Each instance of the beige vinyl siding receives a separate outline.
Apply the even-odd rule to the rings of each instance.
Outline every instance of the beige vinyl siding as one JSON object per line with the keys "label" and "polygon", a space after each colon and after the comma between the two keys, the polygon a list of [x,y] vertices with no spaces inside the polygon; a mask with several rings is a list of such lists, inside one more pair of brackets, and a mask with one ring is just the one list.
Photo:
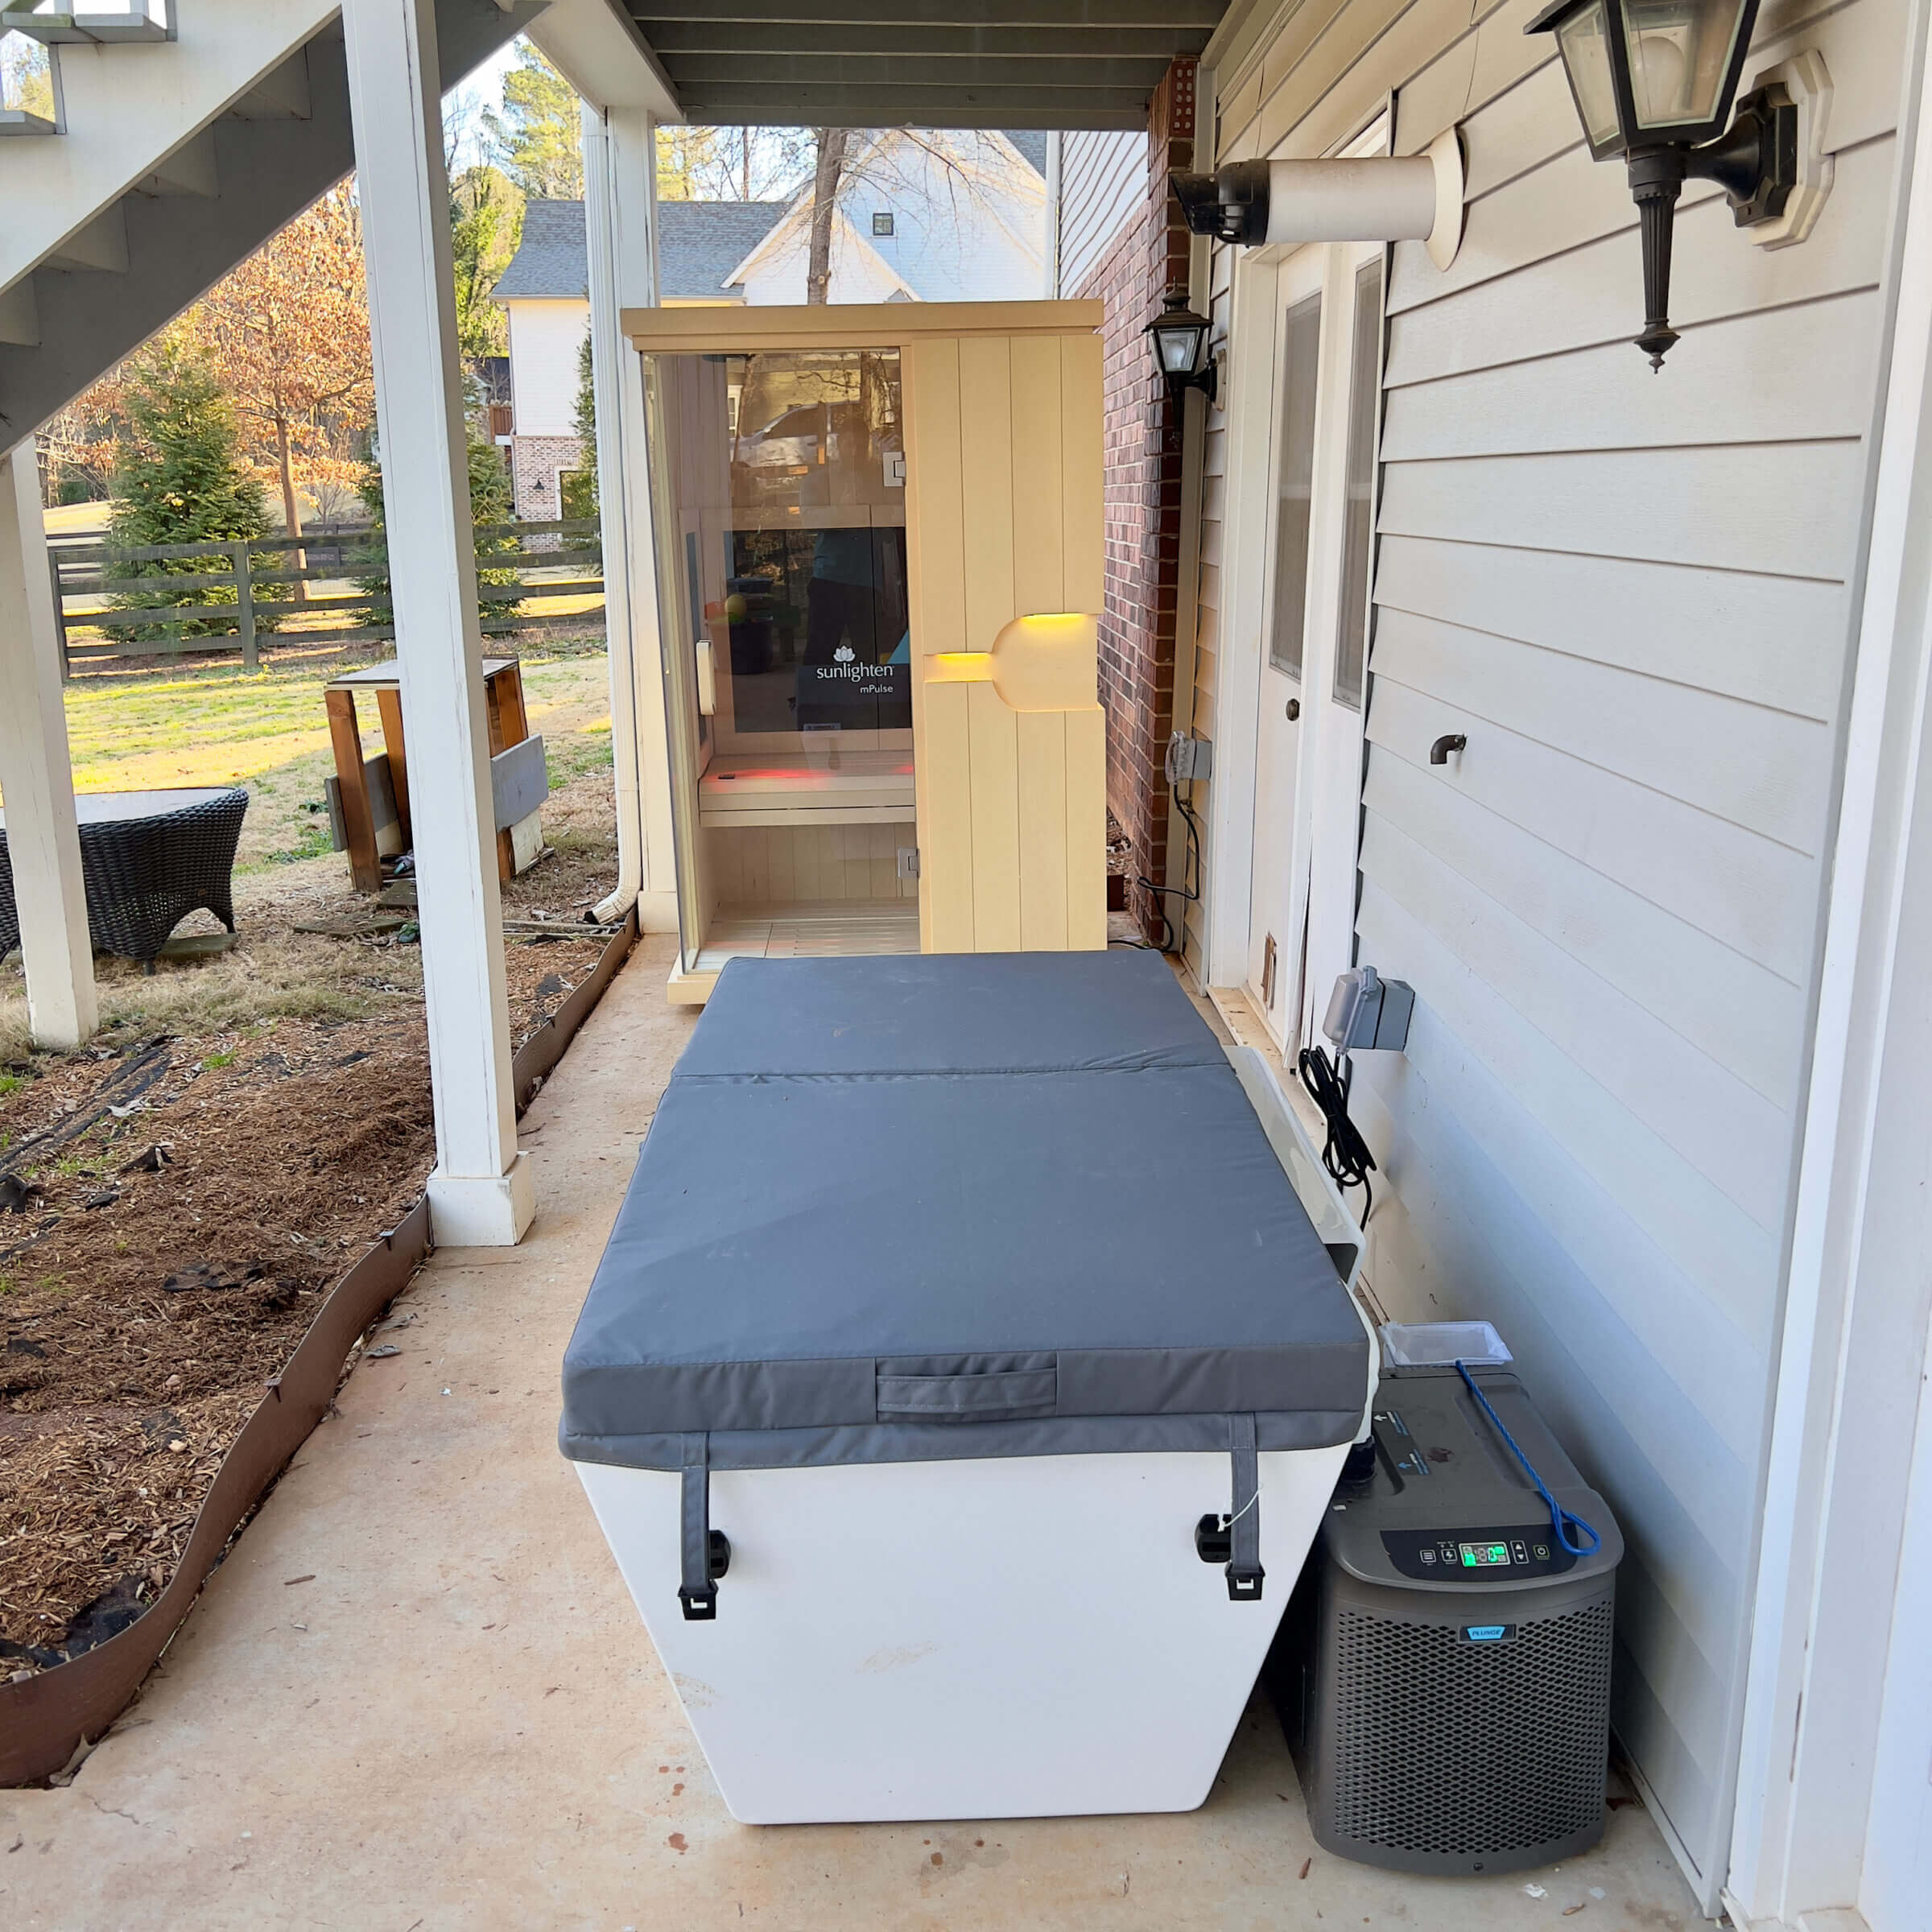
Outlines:
{"label": "beige vinyl siding", "polygon": [[1148,139],[1145,131],[1072,131],[1062,135],[1059,206],[1059,295],[1075,295],[1105,254],[1125,221],[1143,205],[1147,188]]}
{"label": "beige vinyl siding", "polygon": [[[1227,409],[1233,398],[1224,380],[1207,414],[1203,442],[1203,466],[1191,716],[1184,720],[1177,712],[1175,724],[1189,723],[1195,732],[1212,740],[1216,736],[1216,704],[1223,644],[1221,629],[1226,607],[1223,588],[1228,436]],[[1232,254],[1217,244],[1211,252],[1209,275],[1212,341],[1225,345],[1231,328]],[[1200,983],[1205,985],[1204,875],[1212,855],[1203,850],[1203,896],[1184,905],[1183,956]],[[1211,781],[1192,787],[1192,805],[1205,842],[1212,806]]]}
{"label": "beige vinyl siding", "polygon": [[[1881,321],[1879,294],[1905,0],[1765,6],[1755,59],[1818,49],[1831,72],[1835,188],[1810,239],[1781,250],[1755,247],[1707,186],[1686,192],[1678,220],[1671,316],[1684,337],[1655,376],[1629,342],[1642,317],[1637,221],[1621,167],[1590,163],[1552,44],[1521,32],[1537,2],[1461,0],[1302,0],[1238,72],[1220,75],[1221,159],[1320,154],[1352,135],[1395,93],[1398,152],[1459,122],[1469,163],[1464,241],[1447,273],[1406,242],[1390,258],[1372,679],[1362,813],[1357,956],[1418,989],[1408,1052],[1360,1062],[1356,1109],[1385,1170],[1368,1235],[1375,1290],[1397,1316],[1494,1315],[1557,1427],[1617,1510],[1630,1550],[1620,1582],[1616,1729],[1710,1903],[1723,1875],[1737,1713],[1847,621]],[[1199,723],[1210,729],[1218,693],[1214,625],[1228,572],[1216,522],[1203,527]],[[1428,745],[1447,731],[1468,735],[1458,760],[1431,768]],[[1210,434],[1209,474],[1225,473],[1224,448]]]}

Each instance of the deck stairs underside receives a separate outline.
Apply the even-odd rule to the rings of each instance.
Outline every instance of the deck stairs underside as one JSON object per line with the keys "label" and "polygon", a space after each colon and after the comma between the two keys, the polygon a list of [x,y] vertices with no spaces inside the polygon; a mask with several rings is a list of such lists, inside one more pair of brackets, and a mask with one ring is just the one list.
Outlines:
{"label": "deck stairs underside", "polygon": [[[318,0],[171,0],[173,18],[156,22],[124,13],[0,14],[6,27],[49,45],[55,85],[54,117],[11,111],[0,118],[0,451],[18,444],[353,169],[353,155],[345,50],[338,7]],[[442,87],[451,88],[543,11],[543,0],[436,0]]]}

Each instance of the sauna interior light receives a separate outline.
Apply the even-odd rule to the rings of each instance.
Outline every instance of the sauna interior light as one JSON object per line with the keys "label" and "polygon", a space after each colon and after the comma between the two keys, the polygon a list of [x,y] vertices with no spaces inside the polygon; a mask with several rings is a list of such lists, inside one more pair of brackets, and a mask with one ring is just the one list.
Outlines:
{"label": "sauna interior light", "polygon": [[1738,226],[1776,220],[1797,183],[1798,109],[1781,85],[1760,87],[1732,109],[1758,10],[1758,0],[1554,0],[1525,30],[1554,34],[1593,159],[1624,156],[1640,218],[1645,290],[1645,327],[1636,341],[1656,369],[1678,336],[1668,320],[1671,242],[1675,206],[1686,178],[1710,179],[1726,190]]}

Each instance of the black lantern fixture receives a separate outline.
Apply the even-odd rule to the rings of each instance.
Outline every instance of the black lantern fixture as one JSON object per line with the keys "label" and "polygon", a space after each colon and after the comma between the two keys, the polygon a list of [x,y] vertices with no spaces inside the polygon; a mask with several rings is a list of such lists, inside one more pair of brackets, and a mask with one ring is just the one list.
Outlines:
{"label": "black lantern fixture", "polygon": [[1162,313],[1142,332],[1150,339],[1159,368],[1171,394],[1178,399],[1190,388],[1199,388],[1211,403],[1216,398],[1218,386],[1217,367],[1206,350],[1211,324],[1208,319],[1190,309],[1185,291],[1174,291],[1165,295]]}
{"label": "black lantern fixture", "polygon": [[1739,227],[1781,217],[1797,180],[1798,109],[1781,85],[1759,88],[1740,102],[1735,123],[1730,115],[1758,9],[1758,0],[1555,0],[1525,31],[1554,32],[1592,159],[1624,155],[1640,218],[1645,292],[1645,327],[1636,342],[1657,369],[1678,336],[1668,321],[1671,240],[1675,205],[1686,178],[1708,179],[1726,189]]}

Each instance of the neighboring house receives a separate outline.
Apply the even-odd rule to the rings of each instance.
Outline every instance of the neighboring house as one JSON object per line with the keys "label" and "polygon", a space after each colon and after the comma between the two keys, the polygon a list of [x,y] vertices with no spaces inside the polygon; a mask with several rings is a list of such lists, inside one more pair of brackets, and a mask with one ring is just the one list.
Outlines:
{"label": "neighboring house", "polygon": [[[894,129],[855,138],[838,197],[831,249],[829,299],[834,302],[1029,299],[1040,293],[1044,261],[1046,137],[1038,134]],[[813,197],[808,185],[733,274],[753,304],[798,303],[805,300]]]}
{"label": "neighboring house", "polygon": [[[1675,347],[1657,374],[1630,343],[1645,313],[1637,216],[1621,162],[1592,163],[1552,37],[1524,32],[1539,0],[1390,11],[1376,0],[1321,10],[1257,0],[1156,90],[1146,150],[1116,136],[1063,135],[1052,171],[1060,291],[1108,299],[1108,587],[1103,667],[1114,809],[1135,842],[1146,929],[1172,928],[1236,1034],[1264,1046],[1290,1089],[1338,971],[1364,962],[1415,989],[1407,1051],[1357,1057],[1352,1108],[1378,1161],[1366,1274],[1392,1319],[1491,1316],[1624,1529],[1613,1717],[1620,1747],[1706,1907],[1751,1927],[1924,1924],[1932,1693],[1918,1590],[1932,1563],[1922,1131],[1884,1183],[1872,1151],[1922,1099],[1927,1064],[1879,990],[1895,973],[1922,1017],[1931,959],[1889,922],[1912,918],[1898,813],[1919,776],[1926,536],[1901,537],[1913,475],[1924,477],[1928,163],[1922,99],[1925,9],[1897,0],[1765,10],[1741,85],[1829,85],[1816,227],[1769,250],[1707,188],[1688,189],[1676,216]],[[1460,252],[1444,271],[1418,242],[1244,249],[1187,237],[1166,174],[1249,159],[1418,151],[1454,126],[1468,162]],[[1219,402],[1166,394],[1139,336],[1170,287],[1212,316]],[[1212,741],[1212,776],[1183,788],[1206,846],[1193,866],[1160,762],[1172,725]]]}
{"label": "neighboring house", "polygon": [[[526,204],[521,243],[493,291],[507,314],[512,425],[508,437],[516,515],[522,520],[550,520],[561,516],[561,477],[580,467],[584,452],[575,427],[581,345],[588,327],[588,271],[584,208],[580,200],[533,200]],[[658,267],[663,302],[669,307],[741,303],[747,295],[731,280],[738,264],[785,212],[785,203],[667,202],[658,205]]]}
{"label": "neighboring house", "polygon": [[[829,293],[833,303],[1026,299],[1039,293],[1042,273],[1048,136],[1042,133],[890,130],[856,138],[834,215]],[[562,477],[580,466],[583,449],[575,428],[580,345],[588,324],[588,270],[583,203],[536,200],[527,204],[520,245],[493,291],[508,316],[513,424],[507,439],[517,516],[525,521],[559,518]],[[660,299],[663,306],[801,303],[804,299],[813,196],[809,185],[789,202],[663,201],[655,205]]]}

